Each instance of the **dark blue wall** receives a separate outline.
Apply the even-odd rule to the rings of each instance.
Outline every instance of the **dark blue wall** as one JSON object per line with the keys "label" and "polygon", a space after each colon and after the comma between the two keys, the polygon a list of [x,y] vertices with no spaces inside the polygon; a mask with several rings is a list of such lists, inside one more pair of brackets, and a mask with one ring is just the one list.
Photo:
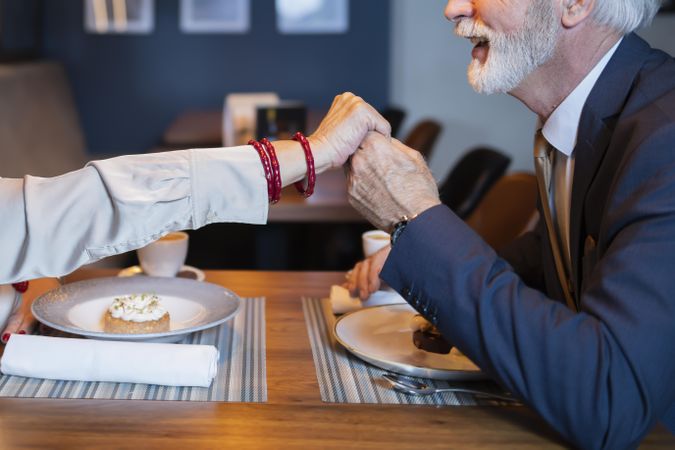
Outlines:
{"label": "dark blue wall", "polygon": [[27,52],[33,54],[40,46],[40,31],[42,15],[40,10],[41,6],[40,0],[2,0],[0,3],[2,9],[0,12],[0,43],[3,53],[23,53]]}
{"label": "dark blue wall", "polygon": [[146,151],[158,143],[162,133],[176,116],[187,109],[220,108],[226,93],[241,91],[277,91],[283,99],[303,100],[311,107],[329,106],[335,94],[350,89],[378,107],[387,104],[389,77],[389,0],[352,0],[350,6],[350,32],[342,35],[280,35],[275,28],[274,0],[253,0],[251,30],[245,35],[206,35],[184,34],[179,31],[178,0],[155,0],[155,31],[148,35],[94,35],[83,32],[83,0],[46,0],[45,4],[43,56],[64,62],[71,81],[90,152],[125,153]]}

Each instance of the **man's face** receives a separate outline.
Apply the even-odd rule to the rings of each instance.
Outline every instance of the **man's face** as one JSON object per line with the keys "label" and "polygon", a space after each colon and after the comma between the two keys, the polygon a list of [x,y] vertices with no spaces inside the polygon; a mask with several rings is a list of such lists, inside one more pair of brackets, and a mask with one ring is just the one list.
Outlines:
{"label": "man's face", "polygon": [[524,79],[542,64],[549,60],[554,51],[561,25],[551,0],[450,0],[446,8],[446,17],[456,23],[455,34],[470,39],[475,44],[468,72],[469,82],[477,92],[488,94],[510,92],[520,85]]}

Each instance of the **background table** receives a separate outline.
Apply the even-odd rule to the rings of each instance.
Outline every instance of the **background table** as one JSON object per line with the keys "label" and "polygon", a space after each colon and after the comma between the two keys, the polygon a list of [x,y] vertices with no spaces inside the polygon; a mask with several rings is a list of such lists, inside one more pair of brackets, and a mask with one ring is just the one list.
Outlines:
{"label": "background table", "polygon": [[[308,199],[299,196],[291,185],[284,190],[281,201],[269,209],[268,226],[263,228],[237,224],[215,224],[191,233],[191,247],[188,264],[203,268],[218,269],[311,270],[348,270],[362,257],[360,247],[360,234],[372,228],[363,217],[349,204],[345,176],[342,170],[333,170],[319,175],[313,196]],[[162,149],[174,149],[216,147],[222,146],[222,110],[190,110],[179,115],[164,133],[161,145]],[[307,130],[316,130],[326,112],[321,110],[308,110]]]}
{"label": "background table", "polygon": [[[523,449],[559,448],[565,445],[538,416],[526,407],[449,407],[439,408],[420,406],[327,404],[321,401],[300,300],[301,295],[323,297],[331,284],[342,281],[343,273],[231,272],[209,271],[206,280],[231,288],[243,296],[266,296],[268,404],[257,404],[74,400],[0,399],[0,448],[174,448],[279,448],[325,449],[366,448],[409,449],[458,448],[469,449],[504,447]],[[675,438],[659,426],[643,443],[643,448],[674,448]],[[81,271],[69,280],[111,274],[104,271]]]}
{"label": "background table", "polygon": [[269,208],[267,225],[263,227],[243,224],[212,224],[201,229],[189,232],[191,240],[187,263],[200,268],[217,269],[311,270],[348,270],[362,257],[361,244],[361,234],[373,228],[348,202],[345,174],[340,169],[319,174],[314,195],[307,199],[300,197],[292,185],[286,188],[279,203]]}
{"label": "background table", "polygon": [[330,223],[334,224],[347,223],[368,223],[349,203],[347,190],[346,177],[342,170],[332,170],[318,175],[314,194],[309,198],[304,198],[299,195],[293,186],[285,188],[280,202],[270,207],[268,217],[268,223]]}

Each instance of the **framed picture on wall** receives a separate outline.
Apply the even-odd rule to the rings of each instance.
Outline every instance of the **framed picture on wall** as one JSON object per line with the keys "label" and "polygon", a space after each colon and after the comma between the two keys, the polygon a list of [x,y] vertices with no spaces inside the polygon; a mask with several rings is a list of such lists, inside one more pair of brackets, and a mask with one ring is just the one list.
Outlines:
{"label": "framed picture on wall", "polygon": [[84,0],[85,18],[85,30],[90,33],[101,34],[148,34],[152,32],[154,28],[154,0]]}
{"label": "framed picture on wall", "polygon": [[246,33],[250,28],[250,0],[181,0],[180,7],[180,30],[186,33]]}
{"label": "framed picture on wall", "polygon": [[292,34],[310,34],[347,33],[349,26],[349,0],[275,0],[276,6],[277,28],[281,33]]}

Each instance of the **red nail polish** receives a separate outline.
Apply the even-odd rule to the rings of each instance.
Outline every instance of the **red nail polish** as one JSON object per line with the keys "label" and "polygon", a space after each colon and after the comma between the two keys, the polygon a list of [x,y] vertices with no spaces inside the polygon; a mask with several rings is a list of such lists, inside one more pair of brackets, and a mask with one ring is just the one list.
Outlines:
{"label": "red nail polish", "polygon": [[26,333],[27,332],[23,330],[19,330],[21,331],[18,331],[18,334],[25,335]]}
{"label": "red nail polish", "polygon": [[7,343],[11,335],[10,333],[6,333],[2,335],[2,342]]}

